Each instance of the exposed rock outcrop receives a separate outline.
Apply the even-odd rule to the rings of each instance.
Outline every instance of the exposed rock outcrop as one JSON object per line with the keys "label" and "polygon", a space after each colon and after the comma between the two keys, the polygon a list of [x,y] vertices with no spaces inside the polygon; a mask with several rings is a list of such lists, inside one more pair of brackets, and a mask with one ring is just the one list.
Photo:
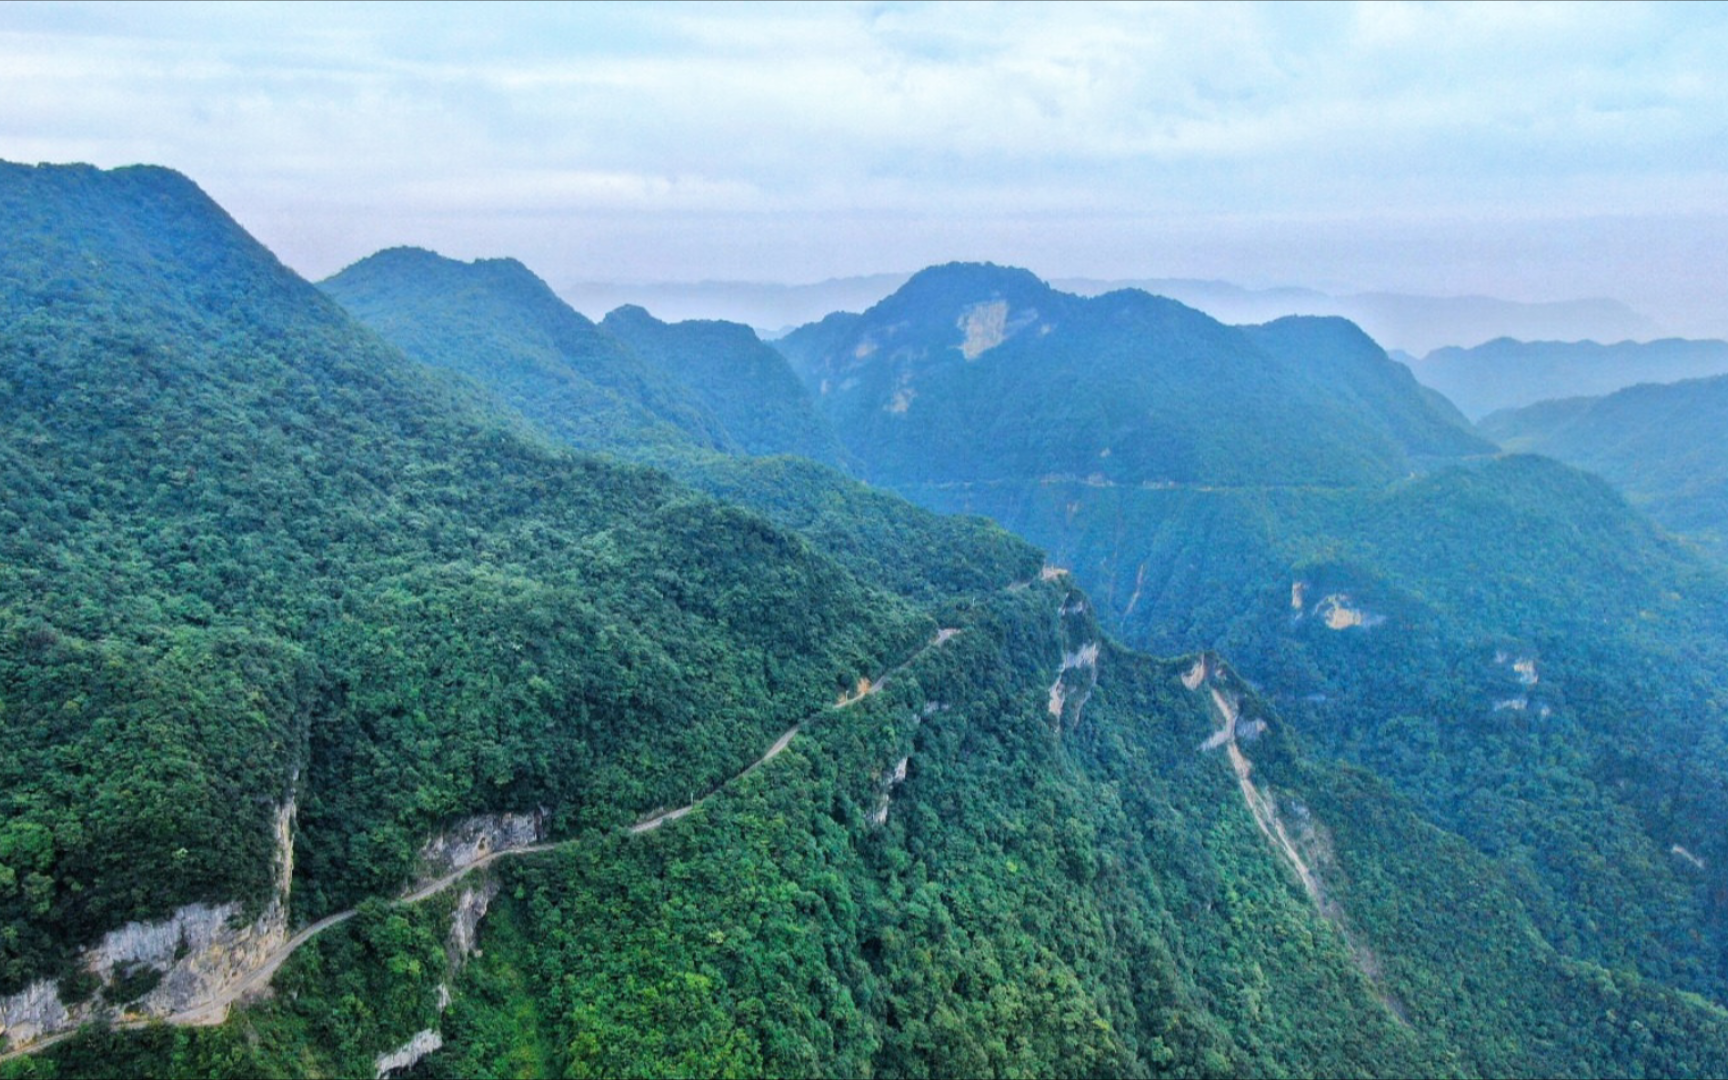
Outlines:
{"label": "exposed rock outcrop", "polygon": [[[105,935],[100,943],[81,954],[80,966],[101,981],[97,997],[69,1007],[60,1000],[55,982],[47,980],[36,982],[19,994],[0,1000],[0,1032],[14,1049],[90,1021],[102,1007],[118,1007],[120,1020],[153,1019],[184,1013],[215,1000],[259,968],[288,938],[288,899],[293,870],[293,825],[297,807],[292,797],[278,807],[274,817],[275,881],[272,896],[255,919],[241,923],[242,905],[236,902],[186,905],[162,921],[130,923]],[[115,1000],[117,981],[132,982],[144,970],[161,974],[152,987],[134,1000]],[[211,1022],[219,1021],[225,1010],[214,1013]]]}
{"label": "exposed rock outcrop", "polygon": [[443,1047],[443,1040],[439,1031],[428,1029],[416,1033],[410,1040],[397,1050],[379,1056],[375,1061],[376,1076],[381,1080],[390,1073],[411,1067],[427,1055]]}
{"label": "exposed rock outcrop", "polygon": [[429,840],[419,851],[422,867],[421,882],[432,881],[454,871],[473,864],[496,852],[532,846],[544,837],[544,812],[537,810],[529,813],[508,813],[480,815],[462,820]]}
{"label": "exposed rock outcrop", "polygon": [[879,826],[884,825],[887,821],[893,790],[906,780],[908,775],[910,756],[901,758],[895,766],[882,780],[882,789],[879,795],[877,805],[869,819],[872,825]]}
{"label": "exposed rock outcrop", "polygon": [[462,888],[453,915],[448,947],[454,969],[475,951],[478,927],[499,890],[498,882],[487,873],[480,881]]}

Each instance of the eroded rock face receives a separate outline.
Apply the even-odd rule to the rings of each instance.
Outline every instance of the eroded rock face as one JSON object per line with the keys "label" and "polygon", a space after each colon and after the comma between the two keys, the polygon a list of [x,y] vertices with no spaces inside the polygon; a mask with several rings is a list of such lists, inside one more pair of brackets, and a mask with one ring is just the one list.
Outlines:
{"label": "eroded rock face", "polygon": [[375,1061],[376,1075],[380,1080],[392,1072],[410,1067],[444,1045],[440,1032],[428,1029],[416,1033],[410,1040],[397,1050],[379,1056]]}
{"label": "eroded rock face", "polygon": [[[80,965],[100,980],[103,987],[92,1001],[69,1007],[59,999],[56,983],[45,979],[8,998],[0,999],[0,1031],[13,1049],[88,1022],[102,1006],[119,1007],[121,1019],[167,1018],[212,1001],[260,967],[268,957],[286,942],[288,934],[288,896],[292,878],[292,837],[297,805],[291,797],[274,814],[276,889],[256,920],[240,923],[240,903],[186,905],[162,921],[130,923],[105,935],[100,943],[81,954]],[[155,986],[134,1001],[113,1000],[115,979],[137,975],[147,969],[161,974]]]}
{"label": "eroded rock face", "polygon": [[458,967],[475,949],[479,924],[487,912],[491,901],[500,890],[497,883],[488,872],[484,879],[472,885],[463,885],[452,919],[452,926],[448,944],[453,967]]}
{"label": "eroded rock face", "polygon": [[528,813],[510,813],[481,815],[463,820],[435,837],[422,847],[420,854],[423,868],[422,880],[430,881],[474,863],[498,851],[530,846],[543,836],[543,814],[536,811]]}
{"label": "eroded rock face", "polygon": [[905,781],[909,773],[910,756],[906,756],[901,758],[882,780],[877,805],[869,817],[871,824],[878,827],[886,824],[893,790]]}
{"label": "eroded rock face", "polygon": [[0,999],[0,1037],[5,1037],[7,1049],[24,1046],[44,1036],[76,1026],[88,1019],[93,1007],[89,1002],[69,1009],[60,1000],[55,981],[39,979],[17,994]]}

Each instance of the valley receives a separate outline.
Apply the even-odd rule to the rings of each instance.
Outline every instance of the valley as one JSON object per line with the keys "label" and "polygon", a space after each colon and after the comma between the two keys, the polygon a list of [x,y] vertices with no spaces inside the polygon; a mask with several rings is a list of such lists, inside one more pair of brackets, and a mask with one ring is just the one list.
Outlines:
{"label": "valley", "polygon": [[[1136,289],[1072,296],[1024,271],[978,263],[930,267],[864,312],[834,314],[769,346],[739,325],[661,322],[641,307],[585,319],[519,262],[389,248],[313,287],[282,265],[189,180],[166,169],[0,166],[0,404],[14,419],[0,431],[0,907],[0,1001],[54,997],[65,1019],[0,1048],[0,1075],[874,1075],[1709,1075],[1728,1069],[1728,750],[1718,672],[1728,669],[1728,581],[1592,476],[1543,457],[1502,453],[1348,321],[1308,317],[1237,327]],[[210,995],[157,1009],[201,958],[184,926],[257,944]]]}

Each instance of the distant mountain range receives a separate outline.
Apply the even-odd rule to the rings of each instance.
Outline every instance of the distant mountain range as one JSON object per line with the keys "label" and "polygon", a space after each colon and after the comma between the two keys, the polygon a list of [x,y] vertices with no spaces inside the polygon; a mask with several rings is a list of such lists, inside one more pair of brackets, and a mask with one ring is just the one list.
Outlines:
{"label": "distant mountain range", "polygon": [[1480,430],[1509,449],[1546,454],[1606,477],[1661,523],[1700,542],[1721,557],[1728,557],[1728,406],[1728,375],[1670,383],[1635,385],[1605,396],[1567,398],[1494,413],[1481,420]]}
{"label": "distant mountain range", "polygon": [[1669,339],[1641,343],[1623,340],[1615,344],[1600,344],[1595,341],[1524,341],[1500,338],[1472,348],[1446,347],[1406,361],[1420,381],[1445,395],[1474,421],[1496,410],[1522,407],[1553,399],[1607,394],[1640,383],[1664,383],[1728,373],[1728,341]]}
{"label": "distant mountain range", "polygon": [[[1116,279],[1054,278],[1053,287],[1087,297],[1130,287],[1175,299],[1230,324],[1264,323],[1287,315],[1331,315],[1349,318],[1383,346],[1419,354],[1446,346],[1470,346],[1498,338],[1620,341],[1655,337],[1662,331],[1652,320],[1612,298],[1525,302],[1477,296],[1447,297],[1374,292],[1336,295],[1305,288],[1251,289],[1220,281],[1173,278]],[[664,320],[723,319],[750,324],[771,338],[836,311],[862,311],[901,287],[911,274],[885,273],[796,285],[727,281],[660,283],[573,282],[560,289],[561,296],[594,319],[620,305],[639,304]]]}

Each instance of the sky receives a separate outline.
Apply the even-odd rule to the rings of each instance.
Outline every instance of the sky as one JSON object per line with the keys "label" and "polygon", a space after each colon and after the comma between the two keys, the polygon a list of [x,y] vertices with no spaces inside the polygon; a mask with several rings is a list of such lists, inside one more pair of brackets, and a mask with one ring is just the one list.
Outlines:
{"label": "sky", "polygon": [[1728,255],[1728,7],[1715,4],[678,4],[0,4],[0,159],[165,164],[189,175],[294,269],[318,279],[382,247],[411,243],[461,258],[515,255],[550,281],[812,281],[973,258],[1026,266],[1045,276],[1217,278],[1246,285],[1491,295],[1526,301],[1615,296],[1679,330],[1718,321]]}

